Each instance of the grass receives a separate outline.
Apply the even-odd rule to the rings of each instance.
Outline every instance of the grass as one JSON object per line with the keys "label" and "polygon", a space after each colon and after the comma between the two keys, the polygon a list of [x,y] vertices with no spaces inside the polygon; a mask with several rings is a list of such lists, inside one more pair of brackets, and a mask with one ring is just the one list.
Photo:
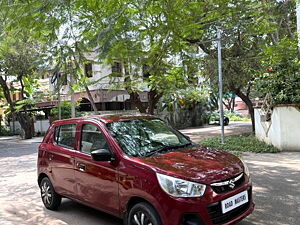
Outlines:
{"label": "grass", "polygon": [[234,116],[230,116],[229,119],[231,121],[242,121],[247,122],[251,121],[251,119],[246,117],[242,117],[233,115]]}
{"label": "grass", "polygon": [[249,118],[250,117],[245,115],[232,113],[228,111],[225,111],[225,115],[229,118],[230,121],[241,121],[248,122],[252,120]]}
{"label": "grass", "polygon": [[224,140],[225,144],[221,144],[220,141],[220,137],[206,138],[199,142],[201,143],[200,144],[205,146],[223,150],[225,151],[232,152],[239,154],[241,152],[245,152],[266,153],[276,153],[280,151],[275,147],[271,145],[268,145],[265,143],[256,139],[254,135],[246,135],[244,136],[226,136]]}

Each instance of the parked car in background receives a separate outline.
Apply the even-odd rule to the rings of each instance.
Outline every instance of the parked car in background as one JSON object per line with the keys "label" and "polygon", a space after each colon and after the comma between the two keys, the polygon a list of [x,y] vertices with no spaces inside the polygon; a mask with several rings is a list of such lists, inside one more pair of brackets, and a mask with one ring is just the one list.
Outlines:
{"label": "parked car in background", "polygon": [[46,209],[56,210],[61,203],[61,198],[64,197],[124,219],[124,223],[128,225],[196,225],[231,224],[243,219],[253,211],[254,205],[252,198],[252,186],[248,168],[244,162],[232,154],[214,149],[201,146],[192,142],[178,131],[170,127],[163,121],[153,116],[147,115],[102,115],[56,121],[49,128],[38,150],[38,183],[41,190],[41,197]]}
{"label": "parked car in background", "polygon": [[[209,124],[220,124],[220,113],[219,111],[216,111],[212,112],[209,116]],[[225,114],[224,117],[223,121],[225,127],[226,126],[229,124],[229,116],[228,118]]]}

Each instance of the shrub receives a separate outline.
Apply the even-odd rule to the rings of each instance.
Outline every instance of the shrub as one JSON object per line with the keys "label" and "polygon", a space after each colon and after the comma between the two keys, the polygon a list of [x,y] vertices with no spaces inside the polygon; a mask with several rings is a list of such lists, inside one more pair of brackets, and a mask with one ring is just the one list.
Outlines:
{"label": "shrub", "polygon": [[292,39],[284,38],[279,44],[272,46],[268,47],[265,53],[271,57],[265,60],[265,64],[267,71],[257,78],[254,84],[256,89],[260,93],[260,97],[264,97],[270,93],[272,97],[271,101],[269,102],[272,107],[278,104],[300,104],[300,55],[298,51],[297,44],[297,39]]}
{"label": "shrub", "polygon": [[251,121],[249,117],[246,115],[234,113],[227,111],[225,111],[225,116],[227,116],[228,117],[230,121],[243,121],[248,122],[246,121]]}
{"label": "shrub", "polygon": [[226,151],[231,152],[246,152],[267,153],[275,153],[280,151],[275,147],[271,145],[268,145],[265,143],[256,139],[257,138],[253,135],[243,135],[245,136],[239,135],[241,136],[229,136],[225,137],[225,141],[224,139],[225,144],[221,144],[220,141],[220,137],[206,138],[199,142],[202,145],[215,148]]}
{"label": "shrub", "polygon": [[11,135],[10,131],[5,128],[4,126],[0,125],[0,136],[6,136]]}
{"label": "shrub", "polygon": [[[66,101],[62,101],[61,104],[61,117],[62,119],[66,119],[71,117],[71,104]],[[51,108],[50,115],[54,117],[58,117],[59,114],[58,109],[58,105],[56,105],[52,110]]]}

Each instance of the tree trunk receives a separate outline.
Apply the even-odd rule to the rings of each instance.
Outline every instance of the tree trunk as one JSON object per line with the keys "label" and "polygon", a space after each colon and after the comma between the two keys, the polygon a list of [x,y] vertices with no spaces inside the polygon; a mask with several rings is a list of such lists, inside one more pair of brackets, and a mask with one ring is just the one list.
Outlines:
{"label": "tree trunk", "polygon": [[158,94],[156,90],[151,90],[150,92],[149,90],[148,97],[148,113],[152,115],[154,114],[154,112],[156,105],[161,97],[162,97],[162,94]]}
{"label": "tree trunk", "polygon": [[32,118],[26,113],[28,112],[19,112],[15,115],[17,115],[17,118],[21,126],[24,131],[24,139],[31,139],[33,137],[34,133],[34,124]]}
{"label": "tree trunk", "polygon": [[26,139],[30,139],[33,137],[34,131],[34,126],[33,122],[31,118],[27,113],[26,111],[24,112],[15,112],[14,103],[11,97],[10,91],[5,80],[4,80],[2,76],[0,76],[0,84],[3,90],[5,98],[9,105],[10,109],[11,112],[13,116],[16,115],[17,119],[19,122],[21,126],[21,127],[24,131],[24,138]]}
{"label": "tree trunk", "polygon": [[0,84],[3,90],[4,95],[6,100],[9,105],[10,109],[13,114],[14,111],[14,106],[13,102],[11,98],[9,87],[7,85],[6,80],[4,80],[4,79],[0,74]]}
{"label": "tree trunk", "polygon": [[234,113],[235,105],[235,98],[236,96],[234,94],[232,104],[231,113]]}
{"label": "tree trunk", "polygon": [[99,114],[99,113],[96,106],[93,98],[88,87],[89,86],[85,86],[85,89],[88,95],[88,97],[91,103],[93,109],[93,113],[96,115]]}
{"label": "tree trunk", "polygon": [[244,101],[248,108],[249,113],[251,118],[252,126],[252,132],[255,133],[255,126],[254,109],[253,104],[249,97],[243,93],[238,89],[239,90],[235,90],[235,94],[238,96]]}
{"label": "tree trunk", "polygon": [[138,109],[140,113],[146,113],[146,107],[144,107],[141,101],[138,93],[136,92],[131,92],[130,95],[130,100]]}

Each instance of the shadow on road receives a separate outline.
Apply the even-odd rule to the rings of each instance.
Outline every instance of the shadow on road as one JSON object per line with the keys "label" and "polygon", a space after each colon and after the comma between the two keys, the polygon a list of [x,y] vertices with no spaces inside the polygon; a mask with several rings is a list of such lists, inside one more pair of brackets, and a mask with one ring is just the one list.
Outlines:
{"label": "shadow on road", "polygon": [[256,156],[261,159],[253,159],[247,160],[252,176],[254,190],[254,199],[256,206],[253,214],[243,221],[238,224],[241,225],[259,224],[263,225],[267,224],[274,225],[293,225],[300,224],[300,164],[298,160],[294,161],[290,157],[286,158],[281,157],[279,161],[274,160],[277,154],[269,154],[261,155]]}
{"label": "shadow on road", "polygon": [[1,141],[0,144],[0,158],[3,157],[18,157],[28,155],[30,155],[37,152],[37,149],[39,144],[37,143],[25,143],[9,141]]}
{"label": "shadow on road", "polygon": [[[76,224],[81,225],[82,223],[91,225],[95,224],[100,225],[121,225],[124,223],[121,219],[97,210],[83,205],[75,202],[68,199],[63,199],[62,205],[60,207],[58,211],[54,212],[55,211],[50,211],[45,209],[46,213],[48,213],[53,217],[65,222],[67,224]],[[66,217],[66,214],[68,214],[68,217]],[[78,222],[75,221],[77,220]]]}

